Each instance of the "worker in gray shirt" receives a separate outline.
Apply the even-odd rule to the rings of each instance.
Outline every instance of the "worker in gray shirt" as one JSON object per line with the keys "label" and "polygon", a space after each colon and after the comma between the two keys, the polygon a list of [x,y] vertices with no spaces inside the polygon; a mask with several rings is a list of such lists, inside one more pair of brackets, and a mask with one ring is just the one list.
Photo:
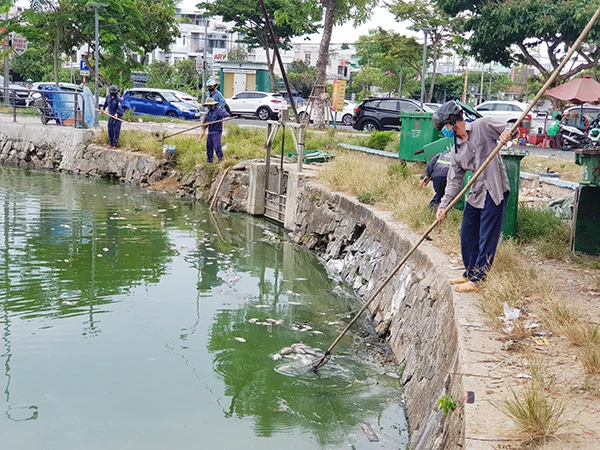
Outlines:
{"label": "worker in gray shirt", "polygon": [[[461,292],[473,292],[479,290],[480,282],[484,281],[491,268],[499,241],[504,217],[507,199],[510,192],[509,181],[499,152],[473,184],[466,200],[461,227],[461,252],[465,270],[462,276],[449,282],[456,285],[455,290]],[[455,143],[448,175],[445,193],[441,200],[436,216],[439,223],[445,220],[447,213],[446,208],[462,188],[464,176],[467,171],[476,172],[495,148],[498,140],[504,144],[511,140],[511,135],[505,124],[481,118],[469,123],[465,122],[462,108],[453,100],[442,105],[432,118],[432,125],[447,137],[454,137]]]}

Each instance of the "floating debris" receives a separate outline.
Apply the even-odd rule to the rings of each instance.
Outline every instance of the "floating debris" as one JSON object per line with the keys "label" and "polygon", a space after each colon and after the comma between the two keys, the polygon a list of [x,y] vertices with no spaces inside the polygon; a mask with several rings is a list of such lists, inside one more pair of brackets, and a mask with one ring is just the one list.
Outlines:
{"label": "floating debris", "polygon": [[246,339],[242,337],[234,337],[234,339],[240,342],[245,343],[246,341]]}
{"label": "floating debris", "polygon": [[102,249],[104,252],[108,252],[109,250],[109,248],[105,247]]}
{"label": "floating debris", "polygon": [[252,318],[247,321],[252,324],[259,322],[259,319],[257,318]]}
{"label": "floating debris", "polygon": [[297,306],[303,305],[302,304],[301,302],[291,301],[286,302],[290,305]]}
{"label": "floating debris", "polygon": [[267,304],[256,304],[258,305],[253,305],[257,308],[267,308],[270,306]]}
{"label": "floating debris", "polygon": [[72,301],[63,301],[62,303],[63,305],[72,306],[77,304],[76,302]]}

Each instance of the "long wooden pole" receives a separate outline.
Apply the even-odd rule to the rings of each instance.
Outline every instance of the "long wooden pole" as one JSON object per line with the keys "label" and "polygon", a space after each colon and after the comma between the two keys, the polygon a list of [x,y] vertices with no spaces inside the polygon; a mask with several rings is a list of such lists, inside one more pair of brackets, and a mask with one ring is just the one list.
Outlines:
{"label": "long wooden pole", "polygon": [[[373,292],[365,303],[345,328],[330,346],[326,352],[316,365],[312,369],[315,373],[324,364],[334,348],[351,327],[405,263],[438,224],[437,219],[429,227],[418,240],[399,263],[385,279],[381,285]],[[555,70],[519,118],[513,125],[510,130],[512,136],[517,131],[522,122],[553,82],[581,44],[597,20],[600,15],[600,7],[597,10],[560,64]],[[500,142],[475,173],[471,179],[452,201],[444,211],[446,213],[452,209],[459,200],[463,197],[501,149],[503,145]]]}

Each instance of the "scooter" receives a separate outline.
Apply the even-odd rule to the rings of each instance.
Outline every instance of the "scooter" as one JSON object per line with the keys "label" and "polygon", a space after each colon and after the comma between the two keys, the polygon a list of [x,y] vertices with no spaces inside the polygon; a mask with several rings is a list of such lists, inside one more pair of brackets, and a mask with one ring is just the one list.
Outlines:
{"label": "scooter", "polygon": [[571,151],[577,148],[583,148],[589,146],[592,142],[590,138],[587,134],[576,127],[562,124],[558,124],[560,129],[556,136],[557,147],[564,151]]}

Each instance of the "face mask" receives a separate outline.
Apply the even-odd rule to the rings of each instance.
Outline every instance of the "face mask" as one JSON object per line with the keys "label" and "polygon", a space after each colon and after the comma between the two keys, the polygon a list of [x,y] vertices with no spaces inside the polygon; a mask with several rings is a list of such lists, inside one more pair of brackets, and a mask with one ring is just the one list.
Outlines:
{"label": "face mask", "polygon": [[453,129],[447,129],[445,126],[441,131],[444,136],[448,138],[453,138],[455,134]]}

